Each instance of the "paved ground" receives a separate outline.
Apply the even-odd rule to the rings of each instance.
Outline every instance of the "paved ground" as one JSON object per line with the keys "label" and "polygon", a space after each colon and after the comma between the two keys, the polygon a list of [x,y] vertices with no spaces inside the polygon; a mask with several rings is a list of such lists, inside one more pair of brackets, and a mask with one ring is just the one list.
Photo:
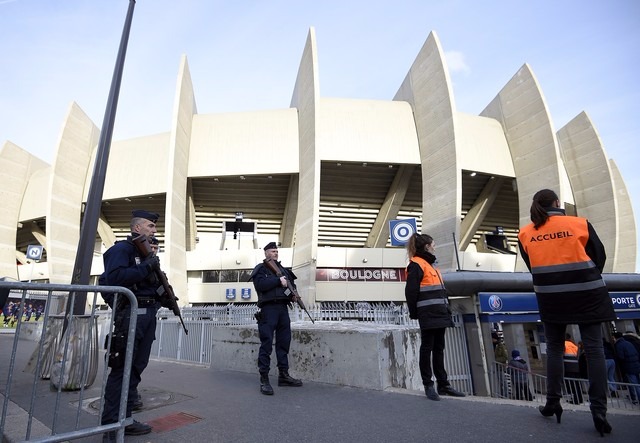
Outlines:
{"label": "paved ground", "polygon": [[[368,390],[307,382],[301,388],[279,387],[274,379],[275,396],[260,395],[257,374],[213,370],[205,367],[168,362],[152,361],[143,376],[141,387],[145,408],[133,417],[155,425],[154,432],[145,436],[124,438],[128,442],[209,442],[264,443],[409,442],[460,441],[481,442],[512,441],[586,442],[603,441],[594,429],[590,415],[585,408],[566,405],[561,424],[542,416],[531,404],[475,397],[461,399],[445,398],[439,402],[429,401],[421,392]],[[15,384],[11,391],[11,400],[27,410],[32,399],[29,387],[34,376],[21,372],[35,345],[31,342],[20,340],[16,361]],[[614,430],[605,440],[612,442],[638,442],[640,433],[640,414],[611,411],[608,418]],[[44,423],[51,423],[55,406],[47,381],[39,381],[34,416]],[[101,376],[87,392],[81,423],[97,420],[96,399],[99,395]],[[74,420],[64,415],[75,410],[74,405],[63,399],[58,407],[65,426]],[[13,335],[0,334],[0,349],[3,355],[10,354],[13,344]],[[4,394],[9,361],[3,358],[0,362],[0,392]],[[80,440],[84,442],[100,442],[100,438],[96,436]]]}

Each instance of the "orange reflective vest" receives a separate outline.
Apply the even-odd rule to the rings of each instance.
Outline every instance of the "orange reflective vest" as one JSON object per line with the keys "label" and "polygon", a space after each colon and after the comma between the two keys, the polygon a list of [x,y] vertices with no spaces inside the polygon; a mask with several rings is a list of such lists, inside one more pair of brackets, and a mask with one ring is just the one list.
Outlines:
{"label": "orange reflective vest", "polygon": [[442,283],[442,278],[439,270],[430,265],[427,261],[420,257],[415,256],[410,259],[419,265],[423,272],[423,277],[420,283],[420,295],[417,302],[417,308],[439,304],[447,304],[448,302],[444,293],[444,287]]}
{"label": "orange reflective vest", "polygon": [[[548,221],[536,230],[533,223],[521,228],[518,237],[522,256],[531,271],[534,288],[542,321],[552,323],[573,324],[608,321],[616,319],[612,303],[599,267],[604,265],[605,255],[604,248],[593,229],[585,218],[566,216],[562,213],[550,211]],[[596,254],[593,260],[586,251]],[[599,265],[593,262],[598,259]]]}
{"label": "orange reflective vest", "polygon": [[565,340],[564,344],[565,348],[564,353],[566,355],[573,356],[577,357],[578,353],[578,347],[572,342],[568,340]]}
{"label": "orange reflective vest", "polygon": [[[531,272],[533,276],[535,293],[541,293],[550,292],[554,293],[586,290],[605,286],[595,265],[587,254],[585,249],[589,236],[587,220],[583,218],[562,216],[550,216],[546,223],[536,230],[533,223],[528,225],[521,229],[518,238],[529,258]],[[564,274],[565,270],[572,273],[572,277],[568,278],[568,274]]]}
{"label": "orange reflective vest", "polygon": [[[448,301],[440,272],[426,260],[418,255],[411,258],[411,262],[407,268],[407,285],[405,289],[405,295],[410,314],[413,318],[417,318],[421,329],[434,329],[452,327],[453,323]],[[417,278],[413,279],[412,276],[420,277],[417,270],[418,266],[422,274],[418,285]]]}

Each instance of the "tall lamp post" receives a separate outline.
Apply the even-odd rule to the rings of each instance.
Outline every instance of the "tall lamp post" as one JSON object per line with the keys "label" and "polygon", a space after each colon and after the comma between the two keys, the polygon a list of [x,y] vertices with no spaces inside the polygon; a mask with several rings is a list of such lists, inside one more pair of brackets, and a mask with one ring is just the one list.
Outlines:
{"label": "tall lamp post", "polygon": [[[102,127],[99,140],[94,168],[81,227],[80,235],[71,284],[88,284],[89,282],[97,229],[101,206],[110,148],[125,58],[132,19],[135,4],[135,0],[130,0],[113,75]],[[76,294],[73,306],[73,314],[84,314],[86,302],[86,293]],[[67,303],[67,315],[71,309],[70,303]]]}
{"label": "tall lamp post", "polygon": [[[98,222],[100,214],[104,186],[122,75],[134,8],[136,0],[130,0],[114,71],[98,145],[95,163],[81,226],[79,242],[71,281],[72,285],[88,285],[93,258]],[[71,380],[71,370],[81,362],[88,359],[90,368],[97,367],[98,355],[97,334],[88,334],[89,329],[85,329],[79,317],[85,315],[87,292],[72,292],[67,301],[60,344],[65,350],[59,349],[53,363],[51,380],[53,384],[60,382],[65,390],[80,389],[82,384],[90,386],[95,378],[95,373],[89,369],[88,374],[94,374],[83,379]],[[89,340],[88,346],[65,346],[66,338],[70,334],[74,336],[73,344]],[[67,365],[57,360],[62,352],[67,354],[62,361],[67,360]],[[59,380],[54,380],[53,374],[58,368]],[[73,320],[75,327],[68,327]]]}

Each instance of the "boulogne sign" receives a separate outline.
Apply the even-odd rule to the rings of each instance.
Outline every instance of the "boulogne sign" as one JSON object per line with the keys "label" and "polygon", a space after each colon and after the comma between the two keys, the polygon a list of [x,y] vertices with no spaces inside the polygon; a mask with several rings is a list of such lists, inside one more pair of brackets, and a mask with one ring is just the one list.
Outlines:
{"label": "boulogne sign", "polygon": [[406,270],[402,268],[395,269],[389,268],[318,268],[316,271],[316,281],[345,282],[351,281],[364,282],[381,282],[385,281],[396,282],[402,282],[406,280]]}

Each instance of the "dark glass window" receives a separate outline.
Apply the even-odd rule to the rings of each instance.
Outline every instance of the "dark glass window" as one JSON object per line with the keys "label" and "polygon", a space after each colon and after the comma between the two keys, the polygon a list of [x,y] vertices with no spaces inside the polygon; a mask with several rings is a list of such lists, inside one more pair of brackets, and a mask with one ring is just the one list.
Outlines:
{"label": "dark glass window", "polygon": [[238,271],[234,270],[224,270],[220,271],[220,282],[223,283],[234,282],[238,282]]}
{"label": "dark glass window", "polygon": [[203,271],[202,282],[205,283],[218,283],[220,279],[220,271],[216,270],[213,270],[209,271]]}
{"label": "dark glass window", "polygon": [[239,270],[239,282],[248,282],[252,272],[252,270]]}

